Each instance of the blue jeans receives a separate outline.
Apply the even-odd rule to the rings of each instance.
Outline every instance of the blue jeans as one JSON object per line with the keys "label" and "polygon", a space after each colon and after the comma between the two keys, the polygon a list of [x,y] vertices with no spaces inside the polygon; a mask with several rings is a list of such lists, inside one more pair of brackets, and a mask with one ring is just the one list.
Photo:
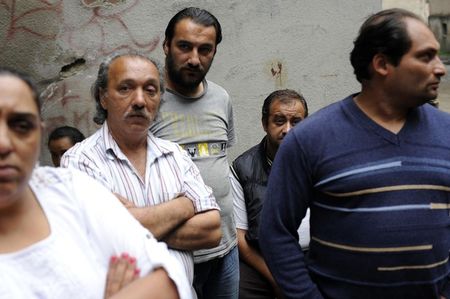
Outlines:
{"label": "blue jeans", "polygon": [[229,253],[222,257],[211,260],[206,262],[195,264],[194,271],[194,287],[197,293],[198,299],[238,299],[239,291],[239,269],[238,250],[236,245]]}

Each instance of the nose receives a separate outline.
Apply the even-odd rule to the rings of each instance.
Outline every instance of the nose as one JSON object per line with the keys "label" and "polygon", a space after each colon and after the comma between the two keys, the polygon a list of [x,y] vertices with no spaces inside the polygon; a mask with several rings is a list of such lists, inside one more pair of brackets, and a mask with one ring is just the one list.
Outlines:
{"label": "nose", "polygon": [[12,145],[10,133],[8,129],[8,128],[7,124],[0,124],[0,159],[2,159],[6,157],[12,150]]}
{"label": "nose", "polygon": [[193,48],[190,54],[189,58],[188,63],[190,67],[198,67],[200,63],[199,55],[198,54],[198,50],[195,48]]}
{"label": "nose", "polygon": [[437,62],[434,69],[434,72],[437,77],[441,77],[446,75],[447,71],[446,72],[446,68],[442,61],[439,57],[440,56],[436,56]]}
{"label": "nose", "polygon": [[282,132],[284,137],[290,130],[291,130],[293,126],[292,125],[290,122],[286,122],[284,126],[283,125],[283,130]]}
{"label": "nose", "polygon": [[145,91],[141,88],[137,88],[134,95],[132,104],[134,108],[139,108],[139,109],[145,106]]}

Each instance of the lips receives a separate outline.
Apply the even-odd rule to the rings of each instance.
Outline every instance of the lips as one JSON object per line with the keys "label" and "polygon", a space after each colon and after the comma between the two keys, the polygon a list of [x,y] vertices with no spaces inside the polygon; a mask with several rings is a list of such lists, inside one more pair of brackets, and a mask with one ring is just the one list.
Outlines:
{"label": "lips", "polygon": [[146,120],[150,118],[145,114],[143,113],[138,113],[134,112],[129,114],[125,117],[128,118],[142,118]]}
{"label": "lips", "polygon": [[17,167],[10,165],[0,165],[0,182],[10,181],[15,179],[19,173],[19,169]]}

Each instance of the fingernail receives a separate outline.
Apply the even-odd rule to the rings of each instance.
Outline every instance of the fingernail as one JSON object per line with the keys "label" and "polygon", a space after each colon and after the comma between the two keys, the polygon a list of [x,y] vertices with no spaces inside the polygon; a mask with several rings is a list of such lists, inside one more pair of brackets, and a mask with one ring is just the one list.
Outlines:
{"label": "fingernail", "polygon": [[117,258],[118,260],[117,256],[111,256],[110,261],[112,263],[113,263],[117,262]]}
{"label": "fingernail", "polygon": [[138,268],[137,267],[134,271],[134,276],[139,276],[140,272],[140,269]]}
{"label": "fingernail", "polygon": [[134,264],[136,261],[137,260],[133,257],[129,257],[128,260],[128,261],[130,264]]}
{"label": "fingernail", "polygon": [[127,258],[129,257],[129,254],[125,252],[121,254],[121,257],[126,259]]}

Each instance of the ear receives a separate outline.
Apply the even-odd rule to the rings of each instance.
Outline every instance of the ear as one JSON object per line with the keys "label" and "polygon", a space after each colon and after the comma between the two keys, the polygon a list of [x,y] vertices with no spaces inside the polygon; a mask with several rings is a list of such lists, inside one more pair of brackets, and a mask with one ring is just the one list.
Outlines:
{"label": "ear", "polygon": [[391,65],[387,58],[384,54],[378,53],[372,58],[372,60],[371,64],[373,72],[378,74],[382,76],[386,76],[389,72]]}
{"label": "ear", "polygon": [[166,56],[169,54],[169,50],[170,46],[169,45],[169,40],[168,42],[166,38],[163,43],[163,47],[164,53]]}
{"label": "ear", "polygon": [[107,95],[105,90],[103,89],[101,89],[100,92],[100,103],[103,109],[107,110],[106,99]]}
{"label": "ear", "polygon": [[261,123],[263,128],[266,133],[267,133],[267,125],[265,121],[263,120],[265,119],[261,119]]}

